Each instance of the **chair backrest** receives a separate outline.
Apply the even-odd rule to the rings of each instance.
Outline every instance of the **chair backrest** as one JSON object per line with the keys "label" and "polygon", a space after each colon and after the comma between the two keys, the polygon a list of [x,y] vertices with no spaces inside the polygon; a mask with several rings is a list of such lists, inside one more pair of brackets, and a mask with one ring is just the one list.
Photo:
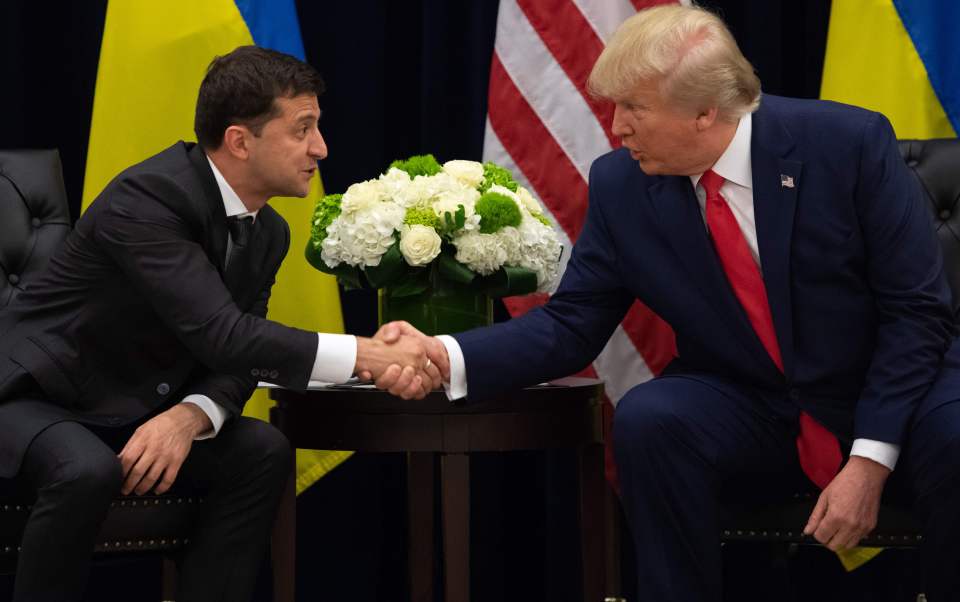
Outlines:
{"label": "chair backrest", "polygon": [[929,202],[929,206],[933,214],[934,223],[944,256],[946,275],[953,294],[953,307],[955,316],[960,316],[960,139],[930,139],[928,140],[902,140],[899,144],[901,153],[907,165],[917,178]]}
{"label": "chair backrest", "polygon": [[41,273],[50,257],[69,232],[71,224],[58,150],[22,150],[0,151],[0,309],[4,308],[31,279]]}

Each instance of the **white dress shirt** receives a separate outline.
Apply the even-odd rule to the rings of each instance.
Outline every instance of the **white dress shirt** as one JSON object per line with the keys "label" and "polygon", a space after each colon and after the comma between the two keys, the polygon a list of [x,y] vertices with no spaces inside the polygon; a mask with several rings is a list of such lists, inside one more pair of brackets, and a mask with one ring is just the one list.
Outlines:
{"label": "white dress shirt", "polygon": [[[356,338],[352,335],[318,333],[318,345],[310,380],[338,383],[346,382],[353,374],[356,361],[357,347]],[[212,429],[196,437],[196,441],[217,436],[228,415],[221,405],[207,396],[200,394],[187,394],[181,403],[192,403],[201,408],[211,421]],[[222,197],[227,218],[237,216],[242,217],[251,216],[256,219],[257,211],[250,212],[213,162],[207,157]],[[233,242],[229,235],[227,253],[229,255]]]}
{"label": "white dress shirt", "polygon": [[[746,114],[740,121],[733,139],[711,169],[725,179],[719,191],[728,204],[748,244],[752,257],[760,265],[753,201],[751,152],[752,114]],[[467,395],[465,364],[461,348],[454,338],[447,336],[440,337],[450,356],[451,382],[444,384],[450,399],[458,399]],[[868,439],[855,439],[850,454],[871,459],[893,470],[898,459],[900,450],[900,445]],[[702,173],[689,177],[696,193],[705,224],[705,209],[706,193],[698,184]]]}

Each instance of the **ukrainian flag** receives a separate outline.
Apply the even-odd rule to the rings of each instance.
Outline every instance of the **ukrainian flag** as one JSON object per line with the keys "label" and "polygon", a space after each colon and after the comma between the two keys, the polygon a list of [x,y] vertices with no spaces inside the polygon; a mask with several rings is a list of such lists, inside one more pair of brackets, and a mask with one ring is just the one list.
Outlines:
{"label": "ukrainian flag", "polygon": [[821,98],[862,106],[885,114],[891,121],[899,139],[955,137],[960,129],[960,39],[957,28],[960,23],[960,3],[955,0],[834,0],[832,5],[821,91]]}
{"label": "ukrainian flag", "polygon": [[[832,4],[820,98],[861,106],[880,112],[889,118],[899,139],[953,138],[960,129],[960,40],[957,36],[957,26],[960,21],[960,4],[954,0],[834,0]],[[883,548],[859,547],[837,553],[847,571],[857,568],[877,555]]]}
{"label": "ukrainian flag", "polygon": [[[304,50],[293,0],[165,0],[161,2],[111,0],[108,4],[97,77],[83,195],[84,210],[114,176],[127,167],[161,151],[179,139],[194,140],[193,121],[198,90],[208,64],[215,56],[226,54],[238,46],[252,44],[277,50],[304,59]],[[292,326],[324,332],[344,332],[335,279],[310,268],[300,252],[291,252],[280,268],[269,305],[269,318]],[[304,249],[310,236],[310,223],[315,200],[323,194],[319,177],[315,178],[309,198],[275,198],[270,203],[290,224],[292,250]],[[297,491],[301,492],[347,457],[350,452],[297,451]],[[269,401],[264,391],[258,391],[247,405],[245,414],[267,419]]]}

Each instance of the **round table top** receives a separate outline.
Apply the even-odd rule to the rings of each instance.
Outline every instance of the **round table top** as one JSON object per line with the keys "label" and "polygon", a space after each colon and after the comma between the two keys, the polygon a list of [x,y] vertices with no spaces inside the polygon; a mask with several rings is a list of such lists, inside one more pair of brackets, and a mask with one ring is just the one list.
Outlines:
{"label": "round table top", "polygon": [[416,451],[457,452],[563,448],[602,441],[602,382],[595,379],[569,377],[546,384],[521,389],[487,401],[464,403],[451,403],[443,391],[435,391],[422,400],[405,400],[373,388],[331,386],[300,392],[287,389],[272,389],[269,394],[278,404],[271,412],[271,420],[297,448],[389,452]]}

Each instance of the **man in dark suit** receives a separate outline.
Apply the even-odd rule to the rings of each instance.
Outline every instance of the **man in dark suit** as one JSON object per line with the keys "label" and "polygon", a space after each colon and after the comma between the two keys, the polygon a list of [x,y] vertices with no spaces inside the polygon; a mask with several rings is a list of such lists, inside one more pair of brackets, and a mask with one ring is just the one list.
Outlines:
{"label": "man in dark suit", "polygon": [[419,398],[440,382],[436,366],[429,365],[421,342],[409,338],[395,345],[367,339],[297,330],[265,319],[270,290],[289,245],[288,225],[266,202],[273,196],[305,196],[327,147],[318,129],[321,78],[312,68],[290,56],[245,46],[213,61],[199,91],[195,127],[199,144],[181,142],[118,175],[98,196],[49,263],[46,273],[29,286],[0,319],[0,477],[19,475],[38,491],[23,538],[15,584],[15,601],[76,600],[82,593],[95,536],[114,495],[167,491],[175,481],[205,492],[204,516],[183,555],[178,602],[249,599],[280,494],[291,473],[293,455],[284,437],[270,425],[239,416],[258,379],[301,390],[312,380],[342,382],[361,369],[397,395]]}
{"label": "man in dark suit", "polygon": [[[960,599],[956,545],[960,528],[960,345],[939,249],[920,191],[900,158],[892,129],[883,115],[833,103],[761,95],[759,81],[721,20],[700,8],[667,6],[642,11],[621,26],[592,70],[589,85],[595,93],[616,103],[613,130],[625,147],[599,158],[591,168],[589,213],[557,292],[544,307],[507,323],[428,342],[432,357],[451,357],[451,394],[477,399],[581,370],[597,355],[635,298],[642,300],[672,326],[679,354],[662,375],[627,392],[616,408],[613,436],[624,505],[637,549],[641,600],[719,601],[721,594],[718,500],[723,492],[755,497],[786,489],[802,475],[824,489],[804,531],[833,550],[855,546],[875,525],[881,493],[896,489],[909,497],[923,516],[926,592],[930,601]],[[382,337],[416,333],[403,323],[382,328]]]}

